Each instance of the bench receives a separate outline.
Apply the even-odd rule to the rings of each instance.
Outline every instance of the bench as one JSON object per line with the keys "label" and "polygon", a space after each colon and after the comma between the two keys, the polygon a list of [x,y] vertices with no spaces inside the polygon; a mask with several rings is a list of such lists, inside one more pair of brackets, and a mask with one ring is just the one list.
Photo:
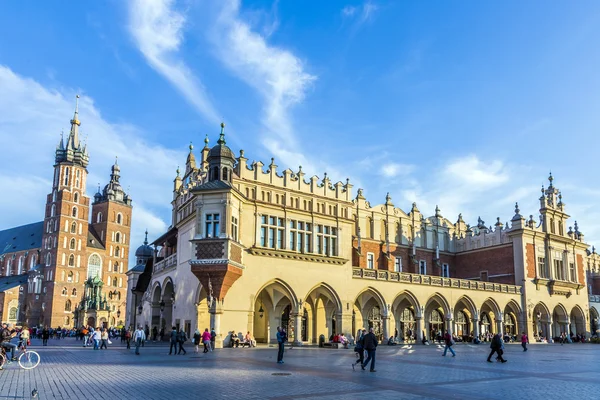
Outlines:
{"label": "bench", "polygon": [[343,344],[342,346],[341,343],[337,343],[325,342],[324,344],[323,342],[323,347],[326,348],[331,348],[336,349],[343,348]]}

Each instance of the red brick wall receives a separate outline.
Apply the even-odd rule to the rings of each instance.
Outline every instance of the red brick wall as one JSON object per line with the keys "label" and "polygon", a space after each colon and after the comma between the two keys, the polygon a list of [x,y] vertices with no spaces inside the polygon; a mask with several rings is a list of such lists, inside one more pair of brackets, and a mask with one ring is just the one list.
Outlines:
{"label": "red brick wall", "polygon": [[[515,284],[514,271],[514,258],[512,245],[503,245],[462,253],[456,255],[455,269],[451,269],[451,276],[461,278],[479,279],[480,271],[488,271],[489,281],[497,283]],[[506,274],[513,274],[512,276],[492,277],[495,275],[504,275]]]}
{"label": "red brick wall", "polygon": [[534,244],[527,244],[526,247],[526,255],[525,260],[527,275],[528,278],[535,278],[536,274],[536,266],[535,251]]}

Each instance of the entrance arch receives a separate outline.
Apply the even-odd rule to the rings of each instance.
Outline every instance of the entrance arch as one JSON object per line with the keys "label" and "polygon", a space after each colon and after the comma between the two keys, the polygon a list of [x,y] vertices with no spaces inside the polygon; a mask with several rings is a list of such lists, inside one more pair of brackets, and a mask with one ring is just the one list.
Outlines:
{"label": "entrance arch", "polygon": [[599,314],[597,310],[593,307],[590,307],[590,316],[589,314],[590,322],[590,332],[592,336],[598,336],[598,334],[600,334],[599,318]]}
{"label": "entrance arch", "polygon": [[446,328],[446,316],[450,314],[450,308],[448,303],[445,298],[438,293],[437,293],[430,297],[426,304],[425,309],[426,334],[430,341],[433,341],[442,337]]}
{"label": "entrance arch", "polygon": [[576,335],[586,335],[585,325],[586,326],[584,313],[579,306],[575,306],[571,311],[570,316],[570,330],[569,334]]}
{"label": "entrance arch", "polygon": [[210,320],[210,313],[208,301],[208,294],[200,282],[197,288],[197,296],[195,305],[197,312],[197,316],[196,325],[198,330],[202,333],[207,327],[210,331],[213,327]]}
{"label": "entrance arch", "polygon": [[533,314],[533,330],[535,338],[546,338],[549,342],[552,337],[551,328],[550,324],[551,320],[549,309],[547,307],[544,303],[540,302],[534,307]]}
{"label": "entrance arch", "polygon": [[553,310],[552,318],[553,322],[552,327],[552,338],[558,338],[564,333],[568,335],[569,333],[568,313],[563,305],[559,303]]}
{"label": "entrance arch", "polygon": [[465,342],[472,332],[473,334],[473,327],[472,322],[474,315],[476,311],[476,307],[473,301],[467,296],[463,296],[458,300],[454,309],[454,326],[455,324],[454,332],[457,336],[461,336]]}
{"label": "entrance arch", "polygon": [[160,283],[155,283],[152,293],[151,312],[151,331],[156,327],[159,331],[165,326],[161,320],[162,315],[161,314],[160,306],[162,289]]}
{"label": "entrance arch", "polygon": [[355,319],[360,322],[354,322],[362,325],[354,328],[358,329],[366,329],[373,328],[374,334],[379,338],[387,333],[385,328],[383,319],[385,311],[385,301],[380,293],[373,288],[369,287],[360,293],[355,300],[353,310],[355,314]]}
{"label": "entrance arch", "polygon": [[167,277],[163,283],[163,290],[162,297],[161,301],[164,302],[164,311],[162,312],[163,318],[162,326],[168,328],[175,326],[173,318],[173,308],[175,300],[175,290],[173,282],[171,278]]}
{"label": "entrance arch", "polygon": [[504,332],[512,337],[513,337],[519,334],[521,329],[521,321],[518,319],[521,314],[520,308],[517,303],[513,299],[504,307]]}
{"label": "entrance arch", "polygon": [[295,332],[293,325],[293,318],[290,318],[290,313],[297,309],[298,305],[296,295],[288,284],[282,280],[276,279],[263,286],[257,293],[254,303],[253,334],[257,342],[264,343],[276,343],[277,326],[285,328],[291,342],[292,336]]}
{"label": "entrance arch", "polygon": [[404,341],[411,341],[415,339],[417,333],[416,331],[417,327],[416,322],[417,312],[420,308],[418,301],[414,295],[408,290],[397,295],[392,305],[392,313],[394,320],[395,329],[394,330],[394,337],[398,331],[397,338]]}
{"label": "entrance arch", "polygon": [[[327,341],[333,335],[341,333],[343,328],[339,325],[338,320],[341,318],[342,308],[341,302],[336,292],[328,285],[324,283],[320,284],[312,288],[307,295],[301,312],[302,316],[301,320],[302,325],[299,329],[300,333],[306,330],[306,340],[316,344],[319,335],[324,335]],[[302,334],[301,339],[305,341]],[[344,327],[347,329],[351,327]]]}
{"label": "entrance arch", "polygon": [[496,301],[491,298],[487,298],[484,302],[481,307],[480,321],[481,329],[481,334],[494,334],[501,329],[501,314],[500,309]]}

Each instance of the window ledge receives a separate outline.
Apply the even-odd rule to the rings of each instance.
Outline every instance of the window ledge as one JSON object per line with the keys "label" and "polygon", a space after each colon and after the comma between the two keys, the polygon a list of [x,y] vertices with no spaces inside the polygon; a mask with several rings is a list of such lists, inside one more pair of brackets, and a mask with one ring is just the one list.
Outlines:
{"label": "window ledge", "polygon": [[292,259],[305,261],[316,262],[338,265],[343,265],[349,261],[339,257],[326,256],[315,254],[299,253],[291,251],[266,248],[253,247],[247,250],[253,255],[273,257]]}

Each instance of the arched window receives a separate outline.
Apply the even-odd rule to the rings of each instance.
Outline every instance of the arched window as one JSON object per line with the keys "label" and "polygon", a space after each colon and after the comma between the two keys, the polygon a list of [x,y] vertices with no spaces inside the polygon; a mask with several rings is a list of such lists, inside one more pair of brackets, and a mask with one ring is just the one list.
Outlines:
{"label": "arched window", "polygon": [[102,212],[98,212],[97,217],[97,223],[101,223],[103,219],[103,217]]}
{"label": "arched window", "polygon": [[554,220],[553,218],[550,218],[550,231],[553,235],[555,233],[555,229]]}
{"label": "arched window", "polygon": [[6,276],[10,276],[12,273],[12,259],[8,259],[6,265]]}
{"label": "arched window", "polygon": [[78,203],[79,198],[79,194],[77,193],[75,193],[74,196],[74,202],[77,203]]}
{"label": "arched window", "polygon": [[70,325],[70,317],[66,316],[65,319],[64,325],[66,326]]}
{"label": "arched window", "polygon": [[32,256],[30,258],[30,265],[29,269],[31,269],[35,266],[37,262],[37,258],[36,254],[32,254]]}
{"label": "arched window", "polygon": [[16,321],[17,319],[18,309],[15,307],[11,307],[9,310],[9,315],[8,319],[11,321]]}
{"label": "arched window", "polygon": [[122,214],[120,213],[117,214],[116,223],[118,224],[122,224]]}
{"label": "arched window", "polygon": [[74,288],[72,290],[72,296],[76,296],[77,294],[77,290],[78,289]]}
{"label": "arched window", "polygon": [[559,221],[558,223],[559,235],[563,236],[564,234],[563,225],[562,221]]}
{"label": "arched window", "polygon": [[56,206],[54,203],[51,208],[51,215],[49,216],[54,217],[56,214]]}
{"label": "arched window", "polygon": [[88,271],[87,276],[88,278],[92,277],[96,277],[101,278],[102,261],[98,254],[91,254],[88,260]]}
{"label": "arched window", "polygon": [[76,242],[75,238],[72,238],[70,241],[70,246],[68,247],[72,250],[75,250],[76,246]]}
{"label": "arched window", "polygon": [[73,277],[74,275],[72,271],[68,273],[67,278],[67,282],[72,283],[73,281]]}
{"label": "arched window", "polygon": [[73,222],[71,225],[71,233],[76,233],[77,231],[77,226],[76,222]]}
{"label": "arched window", "polygon": [[464,312],[459,310],[456,314],[456,331],[457,335],[461,336],[470,334],[469,333],[469,327],[468,320]]}
{"label": "arched window", "polygon": [[373,219],[369,217],[367,219],[367,227],[366,237],[369,238],[373,239]]}
{"label": "arched window", "polygon": [[24,256],[21,256],[19,259],[18,264],[17,275],[19,275],[23,273],[23,268],[25,259]]}
{"label": "arched window", "polygon": [[113,286],[115,287],[118,286],[118,280],[115,276],[115,278],[113,278],[112,285]]}
{"label": "arched window", "polygon": [[222,178],[223,181],[227,181],[228,179],[228,169],[225,167],[223,167],[222,172],[223,175]]}
{"label": "arched window", "polygon": [[68,299],[65,303],[65,311],[71,311],[71,301],[69,300]]}
{"label": "arched window", "polygon": [[52,197],[52,201],[55,202],[56,202],[57,196],[57,192],[55,191],[53,191]]}
{"label": "arched window", "polygon": [[75,266],[75,258],[73,254],[71,254],[70,256],[69,254],[68,262],[68,266],[72,267]]}
{"label": "arched window", "polygon": [[64,296],[66,296],[68,293],[68,291],[66,287],[63,287],[62,293],[60,293]]}
{"label": "arched window", "polygon": [[72,217],[76,218],[77,216],[77,207],[73,207],[72,210]]}
{"label": "arched window", "polygon": [[46,258],[46,266],[50,266],[52,261],[52,257],[51,253],[47,253]]}
{"label": "arched window", "polygon": [[119,263],[117,262],[116,261],[113,267],[113,272],[118,272],[119,270]]}
{"label": "arched window", "polygon": [[67,167],[65,168],[64,177],[64,185],[67,186],[69,185],[69,175],[70,171],[69,167]]}
{"label": "arched window", "polygon": [[115,257],[120,257],[120,249],[118,245],[115,249]]}
{"label": "arched window", "polygon": [[117,292],[117,300],[121,300],[121,293],[119,292]]}
{"label": "arched window", "polygon": [[121,236],[119,232],[118,231],[115,235],[115,242],[119,243],[120,241]]}
{"label": "arched window", "polygon": [[76,187],[79,188],[80,186],[80,171],[78,170],[76,170]]}

